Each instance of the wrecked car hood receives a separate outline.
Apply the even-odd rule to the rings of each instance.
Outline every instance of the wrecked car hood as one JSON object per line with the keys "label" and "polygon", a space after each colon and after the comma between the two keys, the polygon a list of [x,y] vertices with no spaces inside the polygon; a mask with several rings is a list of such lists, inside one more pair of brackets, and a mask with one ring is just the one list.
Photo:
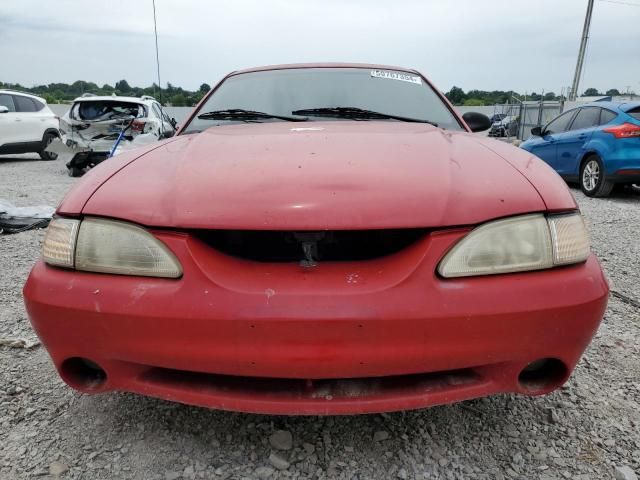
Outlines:
{"label": "wrecked car hood", "polygon": [[[547,209],[544,200],[518,167],[479,142],[471,133],[445,131],[425,124],[373,121],[333,121],[306,123],[275,122],[214,127],[199,134],[181,136],[128,163],[98,188],[84,205],[82,214],[116,217],[149,226],[220,229],[302,229],[306,230],[380,228],[428,227],[476,224],[493,218]],[[509,155],[531,157],[518,149],[509,147]],[[570,200],[561,199],[571,208]]]}

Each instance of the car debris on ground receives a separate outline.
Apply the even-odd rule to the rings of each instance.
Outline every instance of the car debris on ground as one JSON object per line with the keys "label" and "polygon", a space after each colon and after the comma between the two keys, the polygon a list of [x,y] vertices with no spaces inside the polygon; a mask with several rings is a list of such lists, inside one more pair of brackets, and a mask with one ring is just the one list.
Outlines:
{"label": "car debris on ground", "polygon": [[44,205],[29,207],[17,207],[6,200],[0,199],[0,234],[18,233],[35,228],[45,228],[49,223],[55,211],[54,207]]}

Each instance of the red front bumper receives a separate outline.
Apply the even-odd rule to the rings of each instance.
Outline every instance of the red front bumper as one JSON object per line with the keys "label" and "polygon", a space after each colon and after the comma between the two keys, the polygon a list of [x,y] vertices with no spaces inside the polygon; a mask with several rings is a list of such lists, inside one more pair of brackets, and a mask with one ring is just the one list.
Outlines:
{"label": "red front bumper", "polygon": [[[201,406],[250,412],[288,414],[348,414],[411,409],[452,402],[503,392],[541,394],[565,382],[596,330],[605,311],[609,287],[594,256],[584,264],[544,271],[443,281],[434,274],[438,260],[465,231],[436,232],[398,254],[368,262],[322,264],[312,270],[289,264],[261,264],[223,256],[188,235],[155,232],[179,256],[185,276],[175,280],[92,274],[52,268],[38,261],[24,288],[26,306],[33,325],[63,378],[75,388],[92,392],[123,390]],[[542,358],[558,359],[567,369],[555,382],[528,390],[517,379],[525,365]],[[66,359],[87,358],[104,368],[107,379],[98,386],[82,387],[62,364]]]}

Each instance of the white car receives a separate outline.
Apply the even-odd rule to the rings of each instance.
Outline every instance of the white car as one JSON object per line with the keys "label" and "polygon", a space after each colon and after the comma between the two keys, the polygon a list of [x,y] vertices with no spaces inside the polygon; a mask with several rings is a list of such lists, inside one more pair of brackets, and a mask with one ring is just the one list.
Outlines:
{"label": "white car", "polygon": [[71,176],[80,176],[88,169],[121,151],[173,136],[176,130],[175,120],[169,117],[161,105],[152,97],[97,96],[87,94],[75,99],[69,111],[60,120],[61,146],[54,144],[51,148],[60,153],[71,153],[71,158],[67,165]]}
{"label": "white car", "polygon": [[53,160],[57,158],[57,154],[45,150],[48,145],[55,139],[59,137],[59,119],[49,108],[43,98],[21,92],[0,89],[0,155],[28,153],[38,153],[43,160]]}

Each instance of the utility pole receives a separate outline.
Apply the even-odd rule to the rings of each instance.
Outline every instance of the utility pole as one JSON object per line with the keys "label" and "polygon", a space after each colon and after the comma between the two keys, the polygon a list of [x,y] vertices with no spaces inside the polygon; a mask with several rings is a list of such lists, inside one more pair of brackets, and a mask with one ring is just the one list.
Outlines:
{"label": "utility pole", "polygon": [[584,59],[588,39],[591,20],[594,3],[594,0],[588,0],[588,4],[585,19],[580,47],[572,86],[569,99],[572,101],[576,100]]}

